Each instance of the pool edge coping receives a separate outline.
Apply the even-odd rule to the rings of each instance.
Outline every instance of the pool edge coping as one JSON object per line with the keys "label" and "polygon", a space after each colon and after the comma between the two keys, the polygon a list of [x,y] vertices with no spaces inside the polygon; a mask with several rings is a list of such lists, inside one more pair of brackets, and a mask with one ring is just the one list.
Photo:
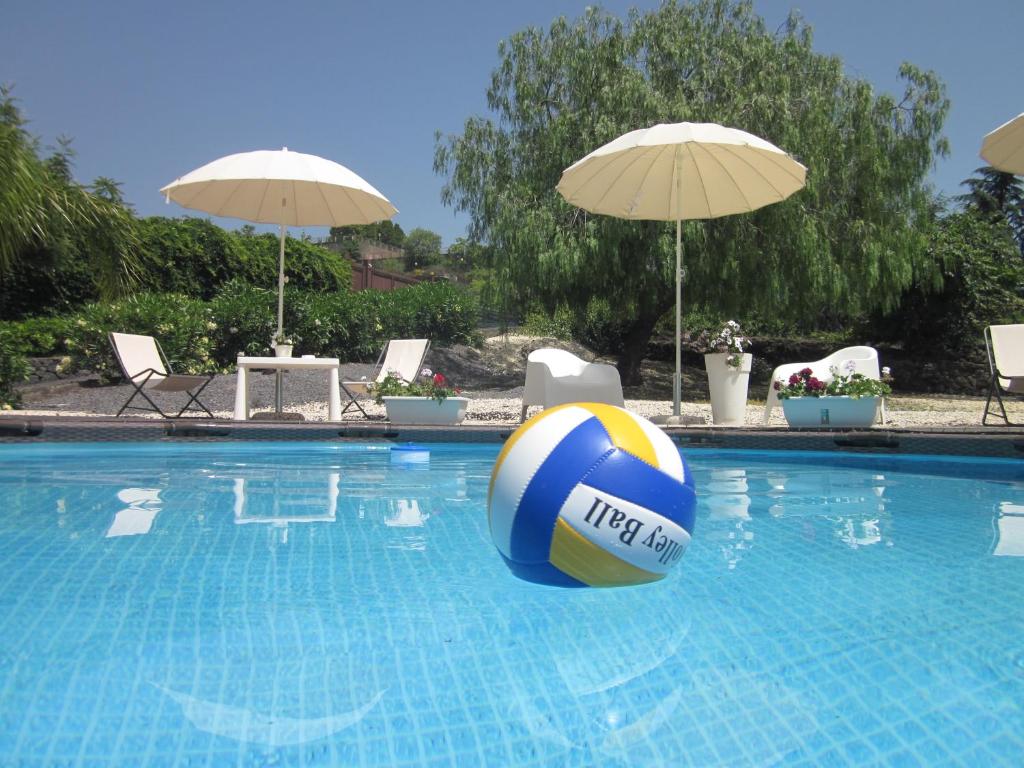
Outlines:
{"label": "pool edge coping", "polygon": [[[166,419],[44,416],[20,417],[15,413],[0,415],[0,444],[47,442],[218,441],[348,441],[501,443],[511,435],[520,424],[464,424],[456,426],[398,426],[382,421],[302,422],[290,421],[235,421],[220,419]],[[689,449],[805,450],[850,453],[963,455],[1024,459],[1024,429],[1011,427],[946,427],[929,429],[874,427],[867,429],[792,429],[785,427],[723,427],[703,426],[665,426],[665,432],[680,446]]]}

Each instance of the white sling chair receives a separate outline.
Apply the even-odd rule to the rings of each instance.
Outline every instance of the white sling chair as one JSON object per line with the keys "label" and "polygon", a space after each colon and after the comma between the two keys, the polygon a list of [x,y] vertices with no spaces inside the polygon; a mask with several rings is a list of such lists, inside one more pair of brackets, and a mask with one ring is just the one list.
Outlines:
{"label": "white sling chair", "polygon": [[[126,409],[153,410],[165,418],[179,418],[188,410],[202,410],[212,419],[214,414],[197,398],[215,375],[194,375],[172,374],[168,360],[155,339],[149,336],[111,332],[109,336],[115,355],[125,378],[133,387],[132,394],[115,416],[120,416]],[[189,394],[189,399],[178,413],[172,416],[164,412],[149,396],[148,392],[183,392]],[[137,396],[141,396],[151,407],[130,405]]]}
{"label": "white sling chair", "polygon": [[[850,373],[845,367],[846,363],[851,360],[854,364],[853,373],[859,373],[868,378],[881,379],[877,350],[868,346],[854,346],[841,349],[818,361],[790,363],[779,366],[773,371],[769,383],[763,420],[764,425],[768,425],[772,411],[779,403],[778,396],[774,388],[774,383],[779,380],[786,381],[793,374],[807,368],[811,369],[815,377],[826,383],[832,380],[831,368],[836,365],[844,375]],[[880,402],[879,417],[882,424],[886,422],[884,397]]]}
{"label": "white sling chair", "polygon": [[371,381],[351,381],[341,382],[342,390],[349,396],[349,401],[342,410],[342,414],[354,407],[367,417],[366,412],[356,399],[357,395],[367,395],[370,384],[382,382],[390,372],[406,383],[412,382],[419,374],[430,345],[428,339],[408,339],[406,340],[391,340],[386,344],[377,361],[375,378]]}
{"label": "white sling chair", "polygon": [[617,369],[612,365],[586,362],[568,351],[551,348],[534,350],[528,357],[525,386],[522,401],[521,421],[525,419],[529,405],[539,405],[545,408],[572,402],[594,402],[605,403],[622,407],[624,402],[620,377]]}
{"label": "white sling chair", "polygon": [[[983,415],[982,424],[987,426],[987,418],[991,415],[1001,417],[1007,426],[1020,426],[1009,420],[1002,394],[1024,396],[1024,324],[1009,324],[987,326],[984,335],[991,376],[988,397]],[[1000,409],[998,413],[991,410],[993,396],[996,400]]]}

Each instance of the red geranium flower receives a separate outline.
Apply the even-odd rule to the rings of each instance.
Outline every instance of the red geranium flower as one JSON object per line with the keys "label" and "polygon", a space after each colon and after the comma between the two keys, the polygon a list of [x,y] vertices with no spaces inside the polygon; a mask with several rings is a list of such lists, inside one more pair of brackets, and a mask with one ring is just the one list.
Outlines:
{"label": "red geranium flower", "polygon": [[434,384],[438,386],[443,386],[446,380],[442,373],[436,373],[433,378]]}

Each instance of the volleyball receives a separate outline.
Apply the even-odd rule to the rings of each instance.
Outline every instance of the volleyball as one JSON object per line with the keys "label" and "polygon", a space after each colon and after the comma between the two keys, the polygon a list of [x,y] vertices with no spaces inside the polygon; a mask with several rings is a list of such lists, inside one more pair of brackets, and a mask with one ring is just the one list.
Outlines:
{"label": "volleyball", "polygon": [[546,409],[523,424],[507,440],[493,467],[488,494],[488,521],[493,542],[513,574],[528,581],[564,587],[607,587],[639,584],[661,580],[681,558],[693,532],[697,493],[686,463],[669,436],[647,420],[621,408],[599,403],[573,403]]}

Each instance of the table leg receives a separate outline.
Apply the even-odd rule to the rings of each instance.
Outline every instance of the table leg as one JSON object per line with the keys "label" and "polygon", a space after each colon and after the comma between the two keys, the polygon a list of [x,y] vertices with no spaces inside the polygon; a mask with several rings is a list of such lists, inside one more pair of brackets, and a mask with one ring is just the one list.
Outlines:
{"label": "table leg", "polygon": [[276,371],[275,386],[275,410],[277,415],[281,415],[283,408],[283,370],[279,369]]}
{"label": "table leg", "polygon": [[329,412],[328,419],[331,421],[339,421],[341,417],[340,386],[339,383],[339,370],[336,368],[329,368],[327,374],[328,374],[329,396]]}
{"label": "table leg", "polygon": [[236,387],[234,411],[234,419],[240,421],[248,419],[248,369],[240,365],[237,370],[236,381]]}

